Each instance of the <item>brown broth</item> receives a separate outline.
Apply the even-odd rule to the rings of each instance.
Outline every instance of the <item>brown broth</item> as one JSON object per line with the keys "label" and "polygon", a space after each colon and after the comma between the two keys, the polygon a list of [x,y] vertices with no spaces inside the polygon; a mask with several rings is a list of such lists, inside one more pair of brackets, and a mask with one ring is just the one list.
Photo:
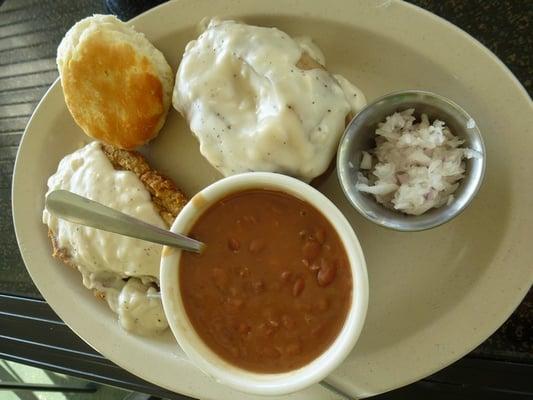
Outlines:
{"label": "brown broth", "polygon": [[227,361],[246,370],[268,373],[283,372],[299,368],[321,355],[333,342],[343,327],[352,298],[352,278],[347,256],[339,236],[327,219],[311,205],[285,193],[265,190],[249,190],[230,195],[210,207],[196,222],[190,232],[191,236],[208,244],[202,255],[184,252],[180,264],[180,290],[187,315],[198,334],[213,351]]}

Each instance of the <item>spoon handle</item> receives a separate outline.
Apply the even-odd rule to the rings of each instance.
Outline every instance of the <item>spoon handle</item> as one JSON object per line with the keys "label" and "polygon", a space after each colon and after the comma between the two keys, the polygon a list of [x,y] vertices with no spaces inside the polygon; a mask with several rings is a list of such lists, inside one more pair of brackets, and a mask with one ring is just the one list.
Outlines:
{"label": "spoon handle", "polygon": [[123,235],[156,243],[180,248],[184,250],[199,253],[206,247],[203,243],[187,237],[149,224],[89,199],[68,191],[62,190],[56,190],[49,193],[46,197],[45,204],[48,211],[58,217],[74,223],[92,227],[98,229]]}

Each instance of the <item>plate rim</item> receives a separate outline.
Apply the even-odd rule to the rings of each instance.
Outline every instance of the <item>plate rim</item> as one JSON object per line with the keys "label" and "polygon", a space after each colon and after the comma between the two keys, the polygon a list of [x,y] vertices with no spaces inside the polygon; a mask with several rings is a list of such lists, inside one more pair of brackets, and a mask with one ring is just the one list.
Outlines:
{"label": "plate rim", "polygon": [[[27,257],[20,244],[21,228],[17,221],[19,212],[15,203],[17,198],[21,195],[18,191],[17,177],[21,168],[20,153],[29,136],[28,131],[42,106],[52,94],[53,90],[60,90],[60,81],[58,77],[48,89],[36,107],[25,128],[24,133],[17,150],[13,172],[11,191],[11,196],[12,219],[18,246],[27,271],[42,295],[46,300],[34,278],[31,268],[28,268]],[[421,13],[424,18],[431,18],[438,23],[443,23],[447,28],[459,33],[462,39],[473,44],[491,58],[506,75],[512,79],[514,88],[519,90],[524,98],[531,102],[531,98],[521,83],[509,68],[489,49],[468,33],[445,19],[413,4],[395,0],[389,2],[417,13]],[[501,318],[498,318],[497,325],[492,331],[487,334],[481,342],[467,348],[462,352],[456,353],[449,362],[441,363],[432,370],[411,379],[406,379],[404,383],[368,395],[374,395],[398,388],[416,381],[448,366],[473,350],[489,337],[505,322],[527,294],[529,288],[525,286],[519,290],[513,290],[516,294],[516,303],[509,302],[506,308],[508,312],[501,314]],[[161,4],[128,21],[128,24],[132,25],[151,14],[156,13],[172,4],[184,2],[188,0],[178,0]],[[144,379],[143,374],[132,370],[130,366],[125,367],[121,362],[117,362],[115,357],[104,356],[123,368]],[[78,331],[65,321],[67,325],[83,340],[98,352],[95,346],[84,338]],[[171,390],[175,390],[168,385],[160,383],[154,383]]]}

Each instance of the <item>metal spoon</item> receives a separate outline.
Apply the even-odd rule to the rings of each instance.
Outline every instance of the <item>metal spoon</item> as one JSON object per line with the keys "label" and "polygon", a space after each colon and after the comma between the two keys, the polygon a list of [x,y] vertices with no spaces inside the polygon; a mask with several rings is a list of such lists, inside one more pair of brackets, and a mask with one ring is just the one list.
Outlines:
{"label": "metal spoon", "polygon": [[48,211],[58,217],[68,221],[106,231],[144,240],[155,243],[176,247],[188,251],[199,253],[203,251],[205,244],[186,236],[168,231],[149,224],[84,197],[68,191],[62,190],[56,190],[51,192],[46,196],[45,205]]}

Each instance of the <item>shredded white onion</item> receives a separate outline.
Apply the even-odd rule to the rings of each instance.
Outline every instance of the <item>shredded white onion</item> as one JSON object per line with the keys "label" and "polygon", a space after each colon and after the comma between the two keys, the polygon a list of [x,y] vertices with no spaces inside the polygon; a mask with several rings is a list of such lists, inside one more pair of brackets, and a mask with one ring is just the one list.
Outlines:
{"label": "shredded white onion", "polygon": [[431,124],[426,114],[422,114],[418,122],[414,115],[414,109],[408,109],[388,116],[384,122],[378,124],[376,131],[376,148],[362,154],[356,188],[361,191],[373,194],[378,202],[389,208],[395,209],[411,215],[420,215],[432,208],[437,208],[454,201],[453,195],[465,173],[464,159],[481,156],[475,151],[461,146],[465,142],[453,134],[443,121],[435,120]]}

